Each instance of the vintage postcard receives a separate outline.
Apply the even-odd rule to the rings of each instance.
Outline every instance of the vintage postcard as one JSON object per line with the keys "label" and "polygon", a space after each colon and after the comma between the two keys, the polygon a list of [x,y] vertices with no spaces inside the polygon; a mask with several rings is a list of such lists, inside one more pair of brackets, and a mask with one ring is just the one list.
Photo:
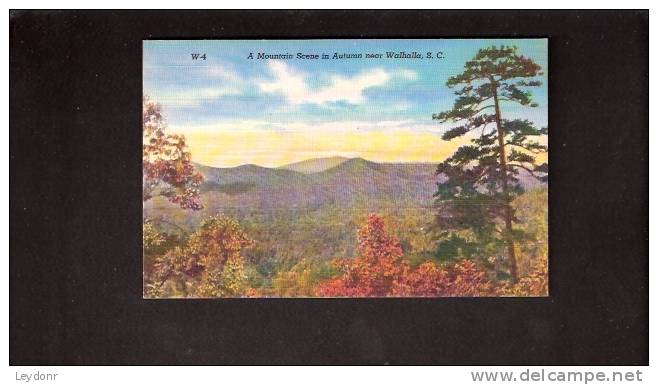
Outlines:
{"label": "vintage postcard", "polygon": [[308,40],[144,40],[143,45],[143,272],[144,298],[297,297],[425,297],[548,296],[548,39],[314,39]]}

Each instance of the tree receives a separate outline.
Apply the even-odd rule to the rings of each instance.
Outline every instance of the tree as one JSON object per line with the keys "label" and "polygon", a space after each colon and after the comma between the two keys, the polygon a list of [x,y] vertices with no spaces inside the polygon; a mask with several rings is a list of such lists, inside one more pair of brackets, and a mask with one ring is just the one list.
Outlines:
{"label": "tree", "polygon": [[[518,54],[516,47],[501,46],[481,49],[472,60],[466,62],[464,72],[449,79],[447,83],[449,88],[460,87],[455,93],[457,97],[451,110],[432,115],[434,119],[444,122],[454,122],[460,124],[443,133],[442,139],[448,141],[467,135],[471,138],[471,144],[459,147],[454,154],[438,166],[437,173],[445,175],[446,179],[439,183],[435,196],[438,209],[437,225],[442,228],[454,230],[471,230],[479,244],[506,244],[510,275],[514,283],[519,279],[515,251],[515,239],[518,233],[512,224],[516,221],[511,201],[523,191],[518,178],[520,170],[542,181],[547,181],[548,164],[537,164],[535,156],[548,150],[547,146],[529,138],[547,134],[547,128],[537,129],[531,121],[519,119],[507,120],[502,117],[502,108],[516,103],[526,107],[537,107],[528,88],[537,87],[542,83],[535,78],[542,74],[541,67],[531,59]],[[452,238],[452,244],[459,243]]]}
{"label": "tree", "polygon": [[499,288],[487,278],[487,273],[470,260],[463,260],[456,264],[448,266],[439,265],[433,262],[425,262],[413,270],[408,270],[403,279],[398,282],[393,294],[397,296],[436,297],[464,297],[495,296],[500,292]]}
{"label": "tree", "polygon": [[161,245],[165,242],[165,238],[153,225],[151,221],[145,220],[143,223],[143,248],[144,254],[150,254]]}
{"label": "tree", "polygon": [[190,258],[198,263],[201,268],[201,283],[197,291],[200,296],[205,297],[228,296],[240,296],[246,288],[246,275],[244,271],[244,262],[241,253],[242,249],[253,244],[253,242],[242,229],[236,220],[222,215],[218,215],[203,220],[198,230],[190,236],[187,247]]}
{"label": "tree", "polygon": [[198,276],[202,270],[197,260],[190,258],[187,248],[175,247],[163,255],[159,256],[156,260],[153,277],[155,281],[147,284],[147,294],[152,297],[161,297],[163,285],[168,281],[172,281],[182,288],[182,292],[187,295],[187,278]]}
{"label": "tree", "polygon": [[185,209],[200,210],[202,206],[199,200],[199,187],[204,177],[197,171],[191,161],[191,154],[187,147],[184,135],[165,133],[167,125],[161,110],[161,106],[153,101],[147,96],[143,96],[143,201],[146,201],[157,195],[164,196],[171,202],[179,205]]}
{"label": "tree", "polygon": [[221,269],[207,270],[204,274],[201,282],[197,290],[197,295],[201,297],[240,297],[246,294],[248,287],[247,276],[245,272],[244,263],[242,258],[238,256],[233,256],[228,259]]}
{"label": "tree", "polygon": [[[422,264],[415,269],[411,269],[404,257],[398,238],[387,234],[383,219],[378,215],[370,214],[367,222],[358,232],[358,256],[352,261],[343,259],[335,261],[343,270],[343,275],[320,283],[316,289],[316,295],[328,297],[385,297],[389,296],[406,297],[490,296],[498,294],[499,288],[489,280],[486,273],[471,261],[462,261],[451,266],[443,266],[429,261]],[[510,285],[509,292],[513,290]]]}
{"label": "tree", "polygon": [[398,296],[437,297],[446,296],[450,291],[451,282],[448,272],[435,263],[427,261],[421,264],[415,270],[409,271],[396,287],[394,294]]}
{"label": "tree", "polygon": [[193,256],[199,260],[201,265],[206,269],[223,269],[224,264],[231,258],[237,258],[244,247],[251,245],[254,242],[249,238],[235,219],[220,214],[204,219],[201,223],[199,228],[189,238],[187,246]]}
{"label": "tree", "polygon": [[254,243],[242,229],[236,220],[222,215],[217,215],[203,220],[198,228],[189,238],[184,247],[177,247],[158,257],[155,264],[154,281],[148,285],[148,294],[155,297],[162,296],[161,289],[167,281],[175,281],[181,284],[183,294],[187,295],[187,282],[193,282],[197,284],[194,293],[201,297],[239,296],[245,293],[248,284],[241,250]]}
{"label": "tree", "polygon": [[328,281],[320,285],[317,290],[318,295],[322,296],[373,297],[382,297],[390,295],[394,292],[394,288],[403,277],[408,266],[403,259],[403,252],[399,241],[396,237],[387,235],[383,218],[375,214],[370,214],[366,224],[358,230],[358,256],[352,261],[340,260],[336,262],[344,272],[343,276]]}
{"label": "tree", "polygon": [[503,286],[501,290],[501,294],[507,296],[548,296],[549,291],[548,276],[548,259],[546,255],[543,255],[537,260],[533,269],[530,273],[519,280],[516,284]]}

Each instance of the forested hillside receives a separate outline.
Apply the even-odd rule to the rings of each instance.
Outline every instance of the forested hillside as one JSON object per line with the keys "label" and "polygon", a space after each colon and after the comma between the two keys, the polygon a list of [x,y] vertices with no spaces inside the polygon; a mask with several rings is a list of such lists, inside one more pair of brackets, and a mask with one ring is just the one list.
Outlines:
{"label": "forested hillside", "polygon": [[[254,165],[247,165],[231,168],[216,168],[195,164],[196,169],[205,177],[200,187],[200,200],[204,208],[198,211],[183,211],[161,197],[150,200],[144,204],[144,214],[152,227],[166,236],[170,245],[184,243],[205,218],[215,215],[224,215],[236,219],[244,231],[254,241],[241,251],[247,263],[246,272],[250,288],[257,289],[262,295],[283,296],[313,295],[313,288],[319,281],[333,277],[339,272],[331,263],[337,258],[355,258],[358,253],[357,230],[367,222],[369,213],[379,213],[383,218],[389,233],[399,239],[405,258],[411,266],[417,266],[424,262],[450,263],[464,258],[458,247],[451,256],[443,249],[439,250],[434,229],[432,205],[436,184],[445,178],[436,174],[436,165],[411,163],[381,164],[358,158],[352,159],[343,158],[341,162],[327,169],[320,167],[314,173],[307,167],[301,172],[291,170],[287,167],[267,168]],[[535,234],[545,240],[546,220],[540,216],[546,212],[546,188],[527,174],[520,178],[528,192],[519,199],[524,215],[532,216]],[[147,274],[152,274],[155,261],[149,256],[144,263]],[[531,255],[524,263],[529,270],[539,251],[531,250]],[[168,286],[167,295],[182,295],[172,281]],[[332,163],[314,158],[305,165]],[[486,260],[482,261],[494,271],[496,265]],[[167,246],[158,248],[160,254]]]}

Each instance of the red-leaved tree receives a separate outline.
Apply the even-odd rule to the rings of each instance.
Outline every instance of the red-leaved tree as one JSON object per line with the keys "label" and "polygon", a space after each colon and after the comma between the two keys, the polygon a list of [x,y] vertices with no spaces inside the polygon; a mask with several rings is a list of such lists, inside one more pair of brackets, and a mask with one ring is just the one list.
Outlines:
{"label": "red-leaved tree", "polygon": [[447,271],[435,263],[429,262],[425,262],[415,269],[408,272],[395,288],[394,296],[408,296],[431,297],[447,296],[446,294],[450,291],[451,283],[450,276]]}
{"label": "red-leaved tree", "polygon": [[165,133],[167,125],[159,104],[144,95],[143,100],[143,200],[146,201],[155,196],[164,196],[171,202],[179,205],[184,209],[200,210],[202,206],[199,200],[199,187],[204,177],[197,171],[191,161],[191,155],[183,135]]}
{"label": "red-leaved tree", "polygon": [[398,296],[433,297],[466,297],[495,296],[500,293],[500,288],[489,280],[485,271],[479,268],[472,261],[464,260],[454,265],[448,266],[442,266],[432,262],[425,262],[415,269],[408,271],[396,287],[393,295]]}
{"label": "red-leaved tree", "polygon": [[370,214],[367,222],[358,232],[358,256],[353,260],[340,259],[334,262],[343,272],[342,276],[320,283],[316,289],[316,295],[327,297],[382,297],[391,296],[404,297],[408,296],[425,297],[487,296],[497,295],[500,289],[489,280],[485,271],[479,268],[471,261],[465,260],[451,266],[444,266],[428,261],[413,270],[403,258],[403,251],[397,238],[386,233],[383,219],[378,215]]}
{"label": "red-leaved tree", "polygon": [[344,259],[335,262],[344,272],[343,276],[328,281],[319,285],[316,293],[321,296],[338,297],[381,297],[391,295],[399,281],[403,278],[407,265],[403,260],[403,251],[397,238],[386,233],[383,219],[375,214],[370,214],[366,223],[358,232],[358,255],[352,262]]}

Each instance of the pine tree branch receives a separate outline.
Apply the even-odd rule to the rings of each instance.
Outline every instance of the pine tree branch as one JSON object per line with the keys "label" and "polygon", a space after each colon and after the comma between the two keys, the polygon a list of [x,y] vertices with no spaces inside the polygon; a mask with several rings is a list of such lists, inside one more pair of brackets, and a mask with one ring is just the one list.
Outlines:
{"label": "pine tree branch", "polygon": [[525,170],[529,172],[531,176],[535,178],[540,181],[542,181],[541,177],[536,175],[534,170],[532,170],[529,168],[520,164],[509,162],[511,163],[508,163],[509,166],[518,167]]}
{"label": "pine tree branch", "polygon": [[508,141],[508,142],[505,143],[506,146],[512,146],[517,147],[530,152],[536,155],[547,152],[547,149],[542,150],[535,148],[536,149],[529,148],[525,146],[520,144],[514,143]]}
{"label": "pine tree branch", "polygon": [[495,106],[493,105],[488,105],[486,106],[485,106],[473,111],[473,113],[474,115],[479,113],[486,109],[487,108],[495,108]]}

